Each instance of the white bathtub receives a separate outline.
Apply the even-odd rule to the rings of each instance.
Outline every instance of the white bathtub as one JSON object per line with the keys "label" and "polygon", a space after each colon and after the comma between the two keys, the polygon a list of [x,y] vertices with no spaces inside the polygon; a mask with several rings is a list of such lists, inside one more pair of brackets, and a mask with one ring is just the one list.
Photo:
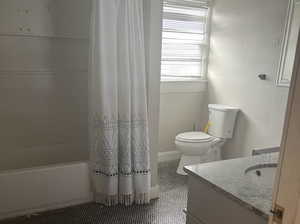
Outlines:
{"label": "white bathtub", "polygon": [[[62,164],[26,169],[15,170],[0,172],[0,219],[2,219],[35,213],[89,202],[93,201],[89,174],[88,162],[73,162],[75,163]],[[150,197],[152,199],[159,197],[159,187],[158,185],[151,188]]]}
{"label": "white bathtub", "polygon": [[57,165],[41,167],[37,167],[28,169],[15,170],[0,172],[0,219],[39,212],[68,206],[88,202],[92,200],[88,168],[88,162],[78,162],[74,163]]}

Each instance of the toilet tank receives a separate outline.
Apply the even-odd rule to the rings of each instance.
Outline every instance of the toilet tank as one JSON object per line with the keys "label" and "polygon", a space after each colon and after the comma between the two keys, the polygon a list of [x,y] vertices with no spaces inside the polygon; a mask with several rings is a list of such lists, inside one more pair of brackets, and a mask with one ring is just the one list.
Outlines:
{"label": "toilet tank", "polygon": [[237,114],[239,110],[238,108],[225,105],[215,104],[210,104],[208,105],[209,111],[209,124],[208,133],[214,137],[223,138],[227,139],[232,138],[236,119]]}

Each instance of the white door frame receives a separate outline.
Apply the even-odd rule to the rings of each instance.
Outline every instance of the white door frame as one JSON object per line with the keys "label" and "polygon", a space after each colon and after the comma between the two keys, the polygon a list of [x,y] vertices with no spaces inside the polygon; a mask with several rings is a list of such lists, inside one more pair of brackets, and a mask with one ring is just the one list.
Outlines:
{"label": "white door frame", "polygon": [[300,40],[298,37],[298,42],[290,90],[283,134],[280,153],[279,163],[275,181],[275,185],[273,195],[273,201],[272,210],[274,211],[278,206],[284,209],[282,219],[276,219],[276,215],[270,216],[269,224],[275,224],[279,223],[288,224],[300,224]]}

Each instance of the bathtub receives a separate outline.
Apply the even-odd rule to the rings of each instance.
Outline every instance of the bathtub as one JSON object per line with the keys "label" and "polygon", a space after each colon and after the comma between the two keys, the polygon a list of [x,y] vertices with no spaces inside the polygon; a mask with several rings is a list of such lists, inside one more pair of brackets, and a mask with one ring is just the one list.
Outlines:
{"label": "bathtub", "polygon": [[[28,215],[50,210],[86,203],[93,201],[93,197],[89,175],[89,167],[88,162],[78,162],[38,167],[0,172],[0,220],[3,219],[24,215]],[[151,187],[150,194],[150,199],[154,199],[159,197],[159,186],[157,185]]]}
{"label": "bathtub", "polygon": [[92,201],[91,185],[90,184],[88,164],[87,162],[77,162],[73,163],[63,164],[25,169],[15,170],[0,172],[0,219],[41,212],[43,211],[60,208]]}

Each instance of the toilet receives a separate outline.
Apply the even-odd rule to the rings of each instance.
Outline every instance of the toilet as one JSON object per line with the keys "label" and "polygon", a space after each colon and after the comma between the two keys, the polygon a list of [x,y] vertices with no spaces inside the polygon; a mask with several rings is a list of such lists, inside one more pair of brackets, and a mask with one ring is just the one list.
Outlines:
{"label": "toilet", "polygon": [[177,173],[183,175],[187,175],[183,170],[183,166],[214,161],[221,160],[221,149],[227,139],[231,139],[232,138],[237,114],[239,110],[238,108],[230,106],[217,104],[208,104],[209,116],[209,120],[207,126],[207,133],[203,132],[189,132],[181,133],[176,136],[175,141],[176,149],[180,151],[181,155],[181,158],[177,169]]}

